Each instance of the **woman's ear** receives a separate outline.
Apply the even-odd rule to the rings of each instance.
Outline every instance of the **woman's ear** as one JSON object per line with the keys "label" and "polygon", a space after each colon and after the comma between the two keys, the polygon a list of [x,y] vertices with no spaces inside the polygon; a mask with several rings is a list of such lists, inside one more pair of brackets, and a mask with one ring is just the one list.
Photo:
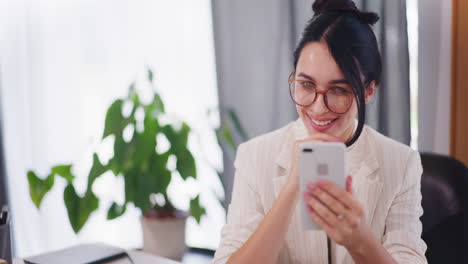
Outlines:
{"label": "woman's ear", "polygon": [[371,82],[367,88],[365,94],[365,102],[366,104],[369,103],[369,102],[374,95],[376,91],[376,86],[375,81],[371,81]]}

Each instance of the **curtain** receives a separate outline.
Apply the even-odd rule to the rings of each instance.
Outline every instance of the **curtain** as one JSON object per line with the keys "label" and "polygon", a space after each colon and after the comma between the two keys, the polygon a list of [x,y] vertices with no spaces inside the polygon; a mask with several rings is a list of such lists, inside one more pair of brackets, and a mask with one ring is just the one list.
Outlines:
{"label": "curtain", "polygon": [[[2,105],[0,100],[0,210],[4,206],[9,204],[8,179],[6,173],[5,160],[5,156],[3,138],[3,124]],[[10,259],[15,254],[13,246],[13,238],[10,233],[10,241],[2,241],[10,244],[5,247],[6,251],[2,253],[6,255],[2,257],[6,259]],[[1,97],[1,85],[2,87],[1,71],[0,73],[0,99]],[[11,225],[10,228],[11,230]]]}
{"label": "curtain", "polygon": [[435,152],[450,156],[450,129],[451,91],[452,35],[452,1],[426,0],[424,1],[419,1],[418,13],[419,29],[418,35],[419,39],[418,46],[418,61],[419,73],[418,80],[419,86],[418,90],[419,94],[418,99],[418,125],[419,129],[418,146],[420,151]]}
{"label": "curtain", "polygon": [[[262,0],[255,1],[241,0],[236,1],[222,0],[212,0],[215,45],[218,81],[218,88],[219,100],[221,109],[234,109],[238,115],[249,136],[253,137],[276,129],[297,118],[295,107],[290,100],[287,79],[292,70],[292,51],[299,36],[311,12],[309,1]],[[226,206],[230,202],[234,170],[232,153],[224,151],[224,180],[226,191]],[[221,119],[225,120],[225,112],[221,111]]]}
{"label": "curtain", "polygon": [[[292,52],[305,24],[312,15],[310,0],[264,0],[254,1],[240,0],[236,1],[222,0],[213,0],[212,4],[217,68],[219,101],[221,108],[235,110],[251,138],[252,137],[274,130],[297,118],[297,113],[288,93],[287,78],[292,69]],[[374,99],[370,104],[367,111],[367,123],[382,133],[406,144],[410,143],[410,112],[409,61],[407,37],[405,0],[386,1],[382,0],[362,0],[355,3],[364,9],[378,12],[381,18],[374,28],[379,41],[384,63],[383,80]],[[233,164],[234,156],[228,151],[224,151],[224,178],[227,198],[225,205],[229,204],[234,173]],[[225,121],[226,117],[222,112],[221,119]]]}
{"label": "curtain", "polygon": [[394,0],[390,1],[380,0],[361,0],[359,4],[363,10],[373,11],[379,13],[380,19],[373,27],[379,43],[383,64],[382,81],[373,100],[369,103],[367,112],[368,124],[383,134],[399,141],[405,144],[409,145],[411,140],[410,115],[410,82],[409,59],[408,38],[406,10],[406,0]]}

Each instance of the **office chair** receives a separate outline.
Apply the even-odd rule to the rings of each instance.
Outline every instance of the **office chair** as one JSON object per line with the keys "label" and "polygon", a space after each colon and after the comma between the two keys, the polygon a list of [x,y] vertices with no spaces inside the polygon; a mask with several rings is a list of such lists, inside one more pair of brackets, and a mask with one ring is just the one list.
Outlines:
{"label": "office chair", "polygon": [[433,264],[442,263],[468,263],[468,247],[467,243],[468,235],[468,220],[467,216],[468,204],[468,169],[464,164],[450,157],[442,155],[430,153],[421,153],[421,157],[423,169],[421,184],[423,215],[421,219],[423,227],[422,237],[428,247],[426,252],[427,262]]}

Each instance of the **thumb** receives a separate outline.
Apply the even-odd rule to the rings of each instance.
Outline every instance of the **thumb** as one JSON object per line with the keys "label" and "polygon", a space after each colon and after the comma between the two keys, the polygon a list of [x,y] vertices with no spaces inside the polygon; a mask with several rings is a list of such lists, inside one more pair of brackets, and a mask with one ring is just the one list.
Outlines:
{"label": "thumb", "polygon": [[352,183],[352,176],[348,175],[350,176],[347,176],[346,181],[346,191],[352,194],[353,194]]}

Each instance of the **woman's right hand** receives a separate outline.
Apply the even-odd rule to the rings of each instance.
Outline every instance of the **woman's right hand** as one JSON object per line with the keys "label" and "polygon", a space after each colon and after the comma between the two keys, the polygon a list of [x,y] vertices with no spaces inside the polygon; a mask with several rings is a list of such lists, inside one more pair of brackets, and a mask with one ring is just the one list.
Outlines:
{"label": "woman's right hand", "polygon": [[292,156],[291,166],[289,174],[288,179],[287,185],[294,190],[298,195],[299,191],[299,170],[298,166],[299,144],[306,142],[343,142],[342,138],[335,137],[335,136],[323,133],[317,133],[310,137],[303,140],[298,140],[294,142]]}

